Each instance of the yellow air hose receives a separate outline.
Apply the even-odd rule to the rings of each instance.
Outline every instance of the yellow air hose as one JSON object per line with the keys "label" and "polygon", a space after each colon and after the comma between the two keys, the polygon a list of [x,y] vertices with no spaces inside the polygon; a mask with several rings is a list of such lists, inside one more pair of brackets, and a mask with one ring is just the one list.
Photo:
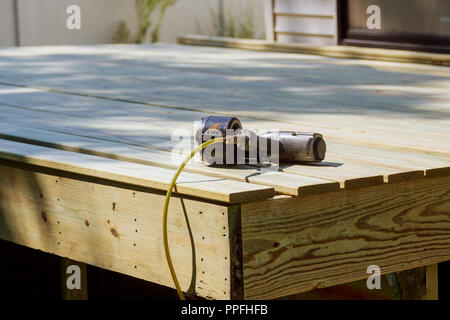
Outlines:
{"label": "yellow air hose", "polygon": [[178,178],[180,174],[188,162],[193,158],[196,153],[205,148],[209,145],[217,142],[221,142],[225,141],[225,138],[216,138],[205,142],[202,144],[193,151],[191,153],[182,163],[173,177],[167,191],[164,205],[163,210],[163,233],[164,249],[168,266],[169,266],[170,272],[178,294],[181,300],[185,300],[184,294],[179,284],[173,265],[170,253],[168,242],[167,226],[168,208],[173,189]]}

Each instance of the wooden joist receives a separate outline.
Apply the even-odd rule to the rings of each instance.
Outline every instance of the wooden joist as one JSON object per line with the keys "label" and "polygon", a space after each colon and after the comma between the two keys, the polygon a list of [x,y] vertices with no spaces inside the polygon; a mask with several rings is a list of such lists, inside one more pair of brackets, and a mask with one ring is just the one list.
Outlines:
{"label": "wooden joist", "polygon": [[[165,258],[162,243],[162,209],[165,195],[153,193],[147,189],[131,187],[125,184],[108,185],[102,180],[85,181],[80,178],[62,176],[49,172],[43,173],[27,168],[17,168],[0,165],[0,238],[50,253],[171,287],[173,283]],[[234,278],[231,274],[230,263],[234,258],[230,256],[230,230],[229,223],[235,220],[236,208],[177,197],[173,197],[170,204],[168,220],[169,238],[173,261],[183,290],[194,292],[200,296],[218,299],[229,299]]]}
{"label": "wooden joist", "polygon": [[283,198],[245,204],[241,207],[242,223],[242,234],[244,287],[245,299],[274,298],[309,290],[340,284],[367,278],[367,267],[373,264],[379,266],[383,274],[441,262],[450,259],[450,177],[444,177],[378,186],[302,198]]}

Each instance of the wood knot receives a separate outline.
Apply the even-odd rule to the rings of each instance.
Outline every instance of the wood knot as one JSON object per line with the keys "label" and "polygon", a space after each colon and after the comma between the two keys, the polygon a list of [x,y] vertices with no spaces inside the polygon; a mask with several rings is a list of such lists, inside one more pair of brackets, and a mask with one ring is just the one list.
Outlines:
{"label": "wood knot", "polygon": [[114,237],[119,238],[119,234],[115,228],[111,228],[110,230]]}
{"label": "wood knot", "polygon": [[47,223],[48,219],[45,211],[42,211],[41,213],[41,217],[44,222]]}

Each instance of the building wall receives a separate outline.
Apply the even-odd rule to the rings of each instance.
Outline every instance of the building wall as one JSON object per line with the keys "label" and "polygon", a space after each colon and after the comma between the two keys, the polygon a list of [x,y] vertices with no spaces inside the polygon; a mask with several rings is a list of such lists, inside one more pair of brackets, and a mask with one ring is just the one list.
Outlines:
{"label": "building wall", "polygon": [[[223,8],[224,21],[226,25],[233,24],[235,29],[239,31],[243,25],[249,26],[247,22],[251,19],[254,25],[252,29],[254,30],[255,38],[264,38],[265,34],[264,25],[264,12],[265,8],[263,0],[179,0],[177,4],[172,7],[168,10],[162,25],[161,32],[161,38],[163,42],[176,42],[176,37],[188,34],[202,34],[206,35],[217,36],[216,29],[214,25],[219,23],[218,15],[221,7]],[[223,7],[219,4],[223,1]]]}
{"label": "building wall", "polygon": [[[18,0],[19,18],[20,42],[21,46],[55,44],[59,45],[68,44],[89,44],[110,42],[120,20],[133,21],[135,16],[134,4],[134,0],[23,0]],[[80,6],[81,10],[81,30],[68,30],[66,26],[66,21],[69,15],[66,12],[66,8],[73,4]]]}
{"label": "building wall", "polygon": [[15,46],[15,37],[14,28],[15,30],[14,21],[14,17],[13,0],[1,0],[0,3],[0,45],[7,46]]}
{"label": "building wall", "polygon": [[[54,44],[58,45],[75,44],[111,43],[120,21],[124,21],[134,35],[137,29],[137,16],[135,6],[135,0],[0,0],[0,46],[11,46],[15,44],[15,35],[13,2],[17,1],[18,9],[20,45],[24,46]],[[195,33],[215,35],[214,26],[217,21],[220,0],[180,0],[173,6],[168,8],[160,32],[160,42],[176,42],[177,36]],[[235,21],[245,17],[245,9],[247,9],[247,2],[251,4],[253,20],[255,24],[255,33],[257,37],[264,37],[264,24],[263,20],[264,10],[263,0],[223,0],[227,22],[232,15]],[[81,9],[82,30],[67,30],[66,25],[67,16],[66,8],[73,4],[79,5]]]}

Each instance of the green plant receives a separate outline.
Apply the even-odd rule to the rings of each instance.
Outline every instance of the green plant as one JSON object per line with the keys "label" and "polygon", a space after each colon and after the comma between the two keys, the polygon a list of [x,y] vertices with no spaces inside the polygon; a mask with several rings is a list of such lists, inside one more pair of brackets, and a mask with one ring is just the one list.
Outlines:
{"label": "green plant", "polygon": [[[178,0],[134,0],[138,18],[138,28],[136,36],[134,39],[130,36],[130,32],[124,21],[121,21],[114,35],[113,40],[115,42],[122,42],[128,43],[132,42],[137,43],[144,43],[148,34],[152,43],[159,41],[159,32],[166,11],[168,7],[175,4]],[[153,24],[150,20],[155,19]]]}
{"label": "green plant", "polygon": [[255,38],[255,31],[256,27],[254,11],[253,5],[250,1],[246,3],[246,8],[243,12],[242,16],[240,18],[241,23],[239,26],[239,28],[237,36],[239,38],[245,38],[249,39],[251,38]]}
{"label": "green plant", "polygon": [[124,21],[120,21],[118,27],[118,28],[114,34],[112,39],[114,43],[127,43],[132,42],[130,34],[130,31]]}
{"label": "green plant", "polygon": [[246,38],[255,38],[255,31],[256,25],[255,21],[253,3],[249,1],[245,1],[245,7],[238,16],[229,8],[228,9],[224,19],[218,11],[210,7],[210,11],[212,18],[212,22],[214,35],[219,36],[229,37]]}

